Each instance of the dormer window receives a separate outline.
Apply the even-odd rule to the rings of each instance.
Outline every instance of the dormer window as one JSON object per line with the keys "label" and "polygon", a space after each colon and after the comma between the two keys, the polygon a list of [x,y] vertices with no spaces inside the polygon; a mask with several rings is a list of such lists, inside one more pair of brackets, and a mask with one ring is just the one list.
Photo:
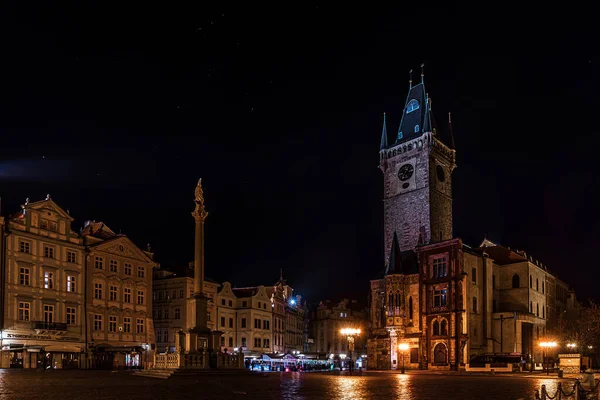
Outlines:
{"label": "dormer window", "polygon": [[419,102],[415,99],[413,99],[408,103],[406,111],[407,114],[412,112],[420,108]]}

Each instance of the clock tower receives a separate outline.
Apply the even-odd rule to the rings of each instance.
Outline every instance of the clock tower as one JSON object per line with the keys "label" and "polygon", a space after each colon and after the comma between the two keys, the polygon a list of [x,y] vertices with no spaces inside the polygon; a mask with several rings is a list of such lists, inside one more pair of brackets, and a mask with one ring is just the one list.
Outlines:
{"label": "clock tower", "polygon": [[451,189],[452,173],[455,167],[455,153],[450,137],[447,144],[443,142],[439,132],[434,126],[431,111],[431,100],[425,88],[423,74],[421,74],[421,83],[413,86],[411,81],[397,136],[388,144],[385,114],[380,149],[380,168],[384,175],[384,220],[385,256],[389,255],[395,231],[401,251],[412,250],[419,245],[451,239],[453,235],[452,224],[452,193]]}

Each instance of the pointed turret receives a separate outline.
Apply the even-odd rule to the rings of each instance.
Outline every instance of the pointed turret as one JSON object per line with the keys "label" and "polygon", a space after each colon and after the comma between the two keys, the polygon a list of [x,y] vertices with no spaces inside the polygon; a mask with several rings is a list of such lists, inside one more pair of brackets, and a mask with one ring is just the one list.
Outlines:
{"label": "pointed turret", "polygon": [[388,146],[387,132],[386,121],[386,113],[384,113],[383,116],[383,126],[381,139],[380,146],[380,150],[383,150],[387,148]]}
{"label": "pointed turret", "polygon": [[388,264],[385,275],[396,274],[400,274],[404,273],[402,263],[402,258],[398,239],[396,231],[394,231],[393,239],[389,257]]}
{"label": "pointed turret", "polygon": [[422,71],[421,76],[421,82],[413,86],[411,81],[410,87],[398,132],[397,138],[395,142],[397,144],[412,139],[421,135],[426,132],[432,132],[431,101],[425,89],[424,80],[424,74]]}

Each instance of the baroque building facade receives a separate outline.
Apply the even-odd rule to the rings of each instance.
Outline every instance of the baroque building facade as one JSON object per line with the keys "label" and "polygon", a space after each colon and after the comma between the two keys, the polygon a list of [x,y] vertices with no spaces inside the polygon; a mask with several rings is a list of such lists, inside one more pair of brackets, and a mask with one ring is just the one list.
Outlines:
{"label": "baroque building facade", "polygon": [[127,367],[132,368],[148,367],[153,360],[154,330],[152,315],[152,279],[153,271],[156,266],[151,252],[141,250],[125,235],[117,234],[102,222],[86,221],[81,234],[86,248],[86,299],[87,337],[89,356],[92,368],[106,369]]}
{"label": "baroque building facade", "polygon": [[[413,86],[411,81],[397,136],[392,144],[388,142],[385,114],[380,146],[380,168],[384,176],[384,267],[381,273],[370,282],[370,336],[368,342],[368,366],[372,369],[399,369],[401,362],[409,368],[432,369],[451,369],[468,368],[470,361],[477,355],[504,354],[521,357],[528,362],[539,363],[542,356],[539,342],[551,336],[557,328],[558,315],[569,307],[570,290],[567,284],[525,254],[485,240],[478,247],[470,247],[453,235],[452,216],[452,172],[456,166],[451,126],[445,137],[436,128],[431,112],[431,102],[421,74],[421,82]],[[399,351],[399,343],[407,344],[408,350]]]}
{"label": "baroque building facade", "polygon": [[2,233],[2,285],[2,341],[1,368],[77,368],[86,366],[85,309],[84,296],[85,280],[84,249],[82,237],[72,230],[73,218],[53,201],[48,194],[45,200],[30,203],[28,198],[19,212],[5,220],[0,218]]}
{"label": "baroque building facade", "polygon": [[152,269],[156,266],[151,253],[140,250],[125,236],[116,234],[103,224],[88,221],[78,234],[72,229],[73,217],[53,201],[49,195],[44,200],[33,202],[26,201],[21,210],[7,219],[0,218],[2,249],[1,254],[2,312],[0,368],[93,368],[148,367],[151,360],[154,343],[150,290],[152,286]]}

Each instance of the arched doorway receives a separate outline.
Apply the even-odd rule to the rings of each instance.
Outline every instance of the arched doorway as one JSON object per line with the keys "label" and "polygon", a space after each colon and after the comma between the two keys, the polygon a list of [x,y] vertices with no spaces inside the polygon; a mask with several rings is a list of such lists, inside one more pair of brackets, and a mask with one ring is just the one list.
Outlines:
{"label": "arched doorway", "polygon": [[434,354],[433,356],[434,364],[447,364],[447,349],[444,343],[438,343],[434,348]]}

